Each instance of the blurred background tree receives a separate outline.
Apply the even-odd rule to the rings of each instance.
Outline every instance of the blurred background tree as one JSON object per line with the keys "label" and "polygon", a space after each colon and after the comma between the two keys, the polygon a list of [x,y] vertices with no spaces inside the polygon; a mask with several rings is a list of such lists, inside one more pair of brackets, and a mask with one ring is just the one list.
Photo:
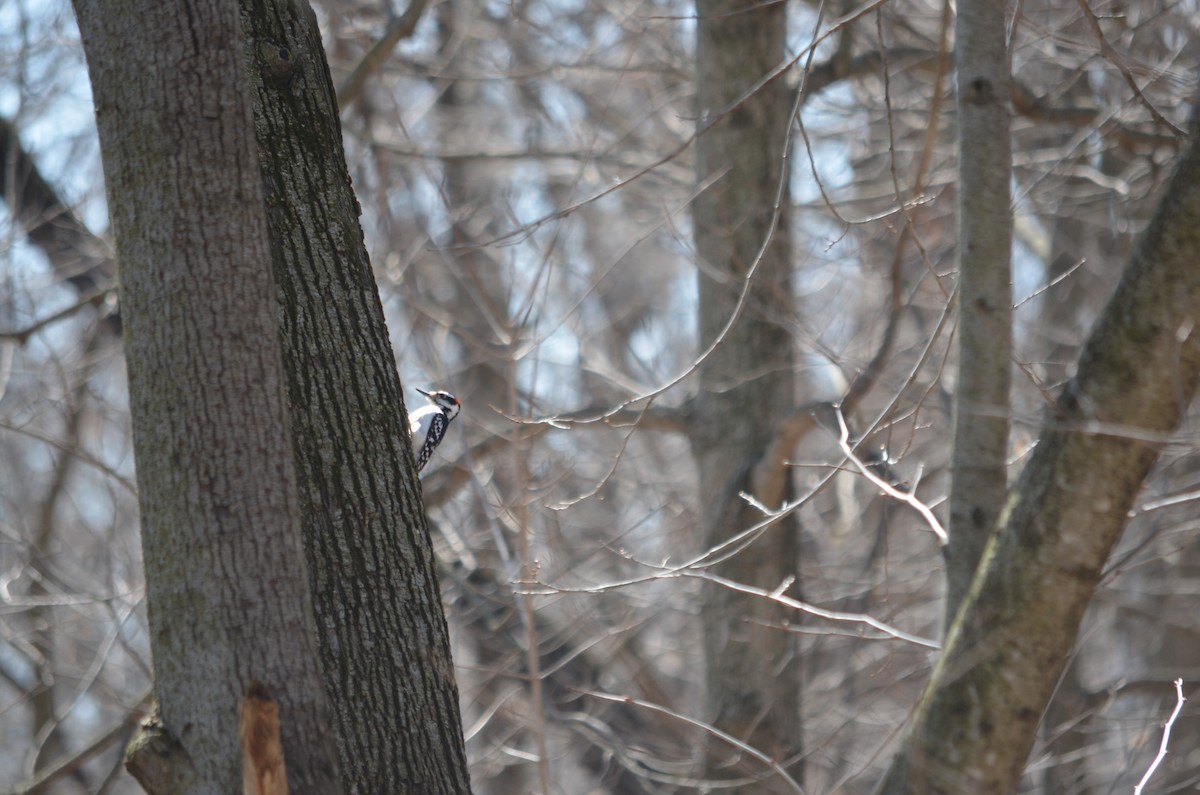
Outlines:
{"label": "blurred background tree", "polygon": [[[710,787],[790,787],[781,771],[809,792],[872,790],[931,670],[946,596],[941,544],[922,517],[847,464],[830,401],[841,401],[849,438],[872,472],[945,515],[956,366],[953,341],[955,152],[952,9],[947,1],[697,8],[673,2],[442,3],[315,3],[342,104],[343,130],[366,237],[404,384],[452,389],[467,407],[424,476],[454,648],[473,783],[476,792],[688,792]],[[0,781],[6,789],[69,792],[136,791],[119,766],[120,749],[145,705],[149,670],[123,363],[95,130],[77,33],[68,3],[9,0],[0,7],[3,278],[0,282],[0,578],[0,704]],[[1196,5],[1017,3],[1006,16],[1012,70],[1013,350],[1009,481],[1014,481],[1179,152],[1196,75]],[[1185,425],[1171,438],[1099,587],[1026,769],[1027,792],[1089,792],[1132,787],[1152,759],[1177,677],[1196,678],[1194,441]],[[740,644],[759,644],[758,670],[731,668],[760,712],[727,721],[708,660]],[[1193,782],[1200,722],[1183,716],[1156,784],[1183,788]],[[757,24],[776,38],[733,40],[744,56],[713,77],[704,32]],[[755,206],[721,208],[719,195],[746,171],[734,134],[759,142]],[[800,714],[774,724],[772,688],[786,682]],[[771,350],[736,349],[739,328],[758,324]],[[750,240],[729,253],[719,239],[742,231]],[[714,625],[713,603],[735,606]]]}

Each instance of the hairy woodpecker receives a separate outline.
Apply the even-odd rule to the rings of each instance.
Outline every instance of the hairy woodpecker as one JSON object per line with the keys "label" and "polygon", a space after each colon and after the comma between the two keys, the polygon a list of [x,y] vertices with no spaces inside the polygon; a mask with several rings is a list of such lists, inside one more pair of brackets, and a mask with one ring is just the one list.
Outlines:
{"label": "hairy woodpecker", "polygon": [[431,392],[417,389],[429,403],[410,414],[410,431],[418,473],[422,470],[442,440],[450,423],[458,414],[461,408],[459,400],[451,393],[439,390]]}

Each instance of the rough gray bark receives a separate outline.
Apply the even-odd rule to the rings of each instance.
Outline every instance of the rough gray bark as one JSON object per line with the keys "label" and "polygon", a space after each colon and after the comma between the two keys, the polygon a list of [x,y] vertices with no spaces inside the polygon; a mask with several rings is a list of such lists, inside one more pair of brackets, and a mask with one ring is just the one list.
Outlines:
{"label": "rough gray bark", "polygon": [[[238,706],[246,687],[256,680],[267,686],[279,703],[290,783],[295,792],[339,792],[337,760],[320,671],[301,540],[299,496],[291,452],[267,231],[236,4],[219,0],[123,3],[79,0],[75,4],[93,86],[112,222],[120,258],[130,398],[137,463],[148,605],[160,722],[151,741],[137,744],[129,763],[150,792],[230,794],[241,789]],[[164,756],[154,750],[165,747],[185,751]]]}
{"label": "rough gray bark", "polygon": [[967,592],[988,537],[1006,500],[1012,344],[1011,240],[1012,226],[1010,187],[1012,160],[1009,122],[1011,87],[1006,41],[1005,4],[994,0],[963,0],[957,5],[956,40],[958,119],[957,295],[959,312],[956,333],[958,374],[955,392],[947,557],[947,597],[944,623],[948,626]]}
{"label": "rough gray bark", "polygon": [[992,535],[964,606],[954,621],[932,679],[919,704],[906,740],[881,786],[882,793],[1015,792],[1041,716],[1072,647],[1085,608],[1145,478],[1194,395],[1200,376],[1200,346],[1194,329],[1200,314],[1200,272],[1194,254],[1200,247],[1200,147],[1194,126],[1191,141],[1115,292],[1081,354],[1077,372],[1059,396],[1043,434],[1004,509],[998,531]]}
{"label": "rough gray bark", "polygon": [[[784,4],[753,6],[727,0],[699,2],[696,45],[698,137],[696,145],[697,182],[706,186],[693,205],[699,299],[700,346],[704,348],[726,335],[701,365],[688,434],[698,463],[704,546],[716,546],[761,521],[764,516],[738,496],[744,490],[773,508],[787,498],[788,476],[776,444],[779,423],[794,410],[793,344],[786,324],[792,322],[790,240],[774,211],[785,182],[783,152],[792,101],[782,79],[750,90],[785,58],[786,13]],[[785,615],[776,604],[710,584],[705,590],[702,617],[707,668],[708,718],[719,728],[787,766],[794,764],[799,748],[799,682],[792,638],[780,625]],[[746,547],[711,570],[724,578],[773,591],[797,572],[796,524],[786,519],[772,526]],[[742,753],[714,741],[709,744],[709,777],[749,776],[763,779],[739,791],[762,793],[788,790],[780,778]],[[747,300],[736,322],[726,331],[751,268],[755,268]]]}
{"label": "rough gray bark", "polygon": [[412,461],[403,396],[349,178],[333,89],[314,14],[306,3],[295,0],[242,0],[242,18],[251,73],[260,162],[279,303],[291,421],[300,476],[303,522],[326,686],[334,712],[346,788],[351,791],[425,794],[470,792],[449,639],[422,498]]}

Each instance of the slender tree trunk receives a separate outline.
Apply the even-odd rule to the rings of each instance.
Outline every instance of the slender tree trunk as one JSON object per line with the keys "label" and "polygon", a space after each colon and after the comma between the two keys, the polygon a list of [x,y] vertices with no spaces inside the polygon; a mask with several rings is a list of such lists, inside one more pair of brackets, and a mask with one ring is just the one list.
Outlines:
{"label": "slender tree trunk", "polygon": [[948,635],[932,679],[919,704],[907,738],[882,784],[882,793],[1014,792],[1035,737],[1035,730],[1074,643],[1083,613],[1145,477],[1193,398],[1200,376],[1200,343],[1194,329],[1200,311],[1200,273],[1194,258],[1200,247],[1200,132],[1193,124],[1192,139],[1149,226],[1142,235],[1121,280],[1081,354],[1076,376],[1066,385],[1001,517],[1000,529],[990,538],[978,573]]}
{"label": "slender tree trunk", "polygon": [[291,0],[241,0],[261,167],[283,336],[283,355],[301,489],[303,525],[327,691],[333,705],[346,788],[351,791],[425,795],[470,791],[449,639],[421,493],[412,462],[402,390],[358,217],[359,208],[351,188],[332,85],[314,14],[306,2]]}
{"label": "slender tree trunk", "polygon": [[227,794],[241,790],[238,704],[250,683],[264,683],[278,703],[291,788],[305,792],[340,792],[330,714],[321,680],[300,529],[301,507],[291,449],[264,205],[236,3],[224,0],[121,3],[79,0],[75,5],[92,79],[111,215],[118,247],[151,636],[160,723],[131,749],[130,766],[148,792]]}
{"label": "slender tree trunk", "polygon": [[[31,718],[30,735],[41,741],[28,768],[37,771],[43,770],[60,760],[65,749],[60,732],[59,694],[54,671],[59,654],[58,636],[60,631],[55,610],[48,605],[31,608],[27,617],[27,625],[15,630],[26,636],[31,647],[36,650],[38,686],[30,696]],[[44,573],[54,571],[55,549],[68,548],[68,542],[58,530],[63,526],[57,512],[75,457],[64,450],[55,463],[51,480],[41,501],[31,548],[35,563]],[[79,440],[84,389],[73,391],[65,408],[63,439]],[[27,593],[30,603],[36,605],[43,600],[49,601],[54,592],[42,578],[34,578]],[[43,795],[51,791],[47,784],[29,789],[29,795]],[[83,782],[78,780],[76,789],[83,790]]]}
{"label": "slender tree trunk", "polygon": [[1011,94],[1005,23],[1005,4],[996,0],[962,0],[957,6],[956,33],[959,175],[957,219],[958,323],[956,331],[958,370],[954,407],[949,539],[947,549],[947,598],[944,616],[947,627],[966,595],[988,537],[1000,515],[1007,493],[1007,466],[1012,362],[1011,213],[1010,185],[1012,165],[1009,119]]}
{"label": "slender tree trunk", "polygon": [[[766,461],[781,419],[792,414],[794,399],[793,345],[787,325],[794,322],[790,288],[791,254],[786,227],[776,215],[777,200],[786,184],[783,155],[791,99],[781,79],[750,90],[785,58],[786,6],[709,0],[697,4],[697,181],[704,187],[693,207],[699,298],[700,345],[704,349],[724,335],[702,365],[689,433],[699,470],[704,544],[711,549],[763,520],[763,516],[738,495],[745,490],[775,508],[786,498],[788,478],[781,461]],[[794,764],[800,746],[798,669],[792,639],[781,624],[785,615],[776,604],[712,584],[706,587],[702,614],[710,720],[718,727],[796,772]],[[796,526],[787,520],[777,523],[714,567],[712,572],[737,582],[772,591],[797,571]],[[708,776],[718,778],[749,776],[761,780],[738,791],[761,793],[786,790],[780,777],[744,753],[714,740],[709,745]],[[738,319],[728,329],[747,278],[752,282]]]}

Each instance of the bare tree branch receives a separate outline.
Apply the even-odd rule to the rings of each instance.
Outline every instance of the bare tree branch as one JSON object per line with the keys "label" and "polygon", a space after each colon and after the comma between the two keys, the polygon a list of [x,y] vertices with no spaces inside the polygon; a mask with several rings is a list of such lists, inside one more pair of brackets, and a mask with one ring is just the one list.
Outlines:
{"label": "bare tree branch", "polygon": [[[1065,664],[1086,607],[1144,481],[1164,444],[1152,440],[1177,428],[1200,383],[1200,342],[1194,330],[1200,312],[1200,271],[1195,266],[1195,251],[1200,250],[1200,142],[1194,132],[1188,151],[1182,157],[1148,228],[1143,233],[1121,280],[1081,354],[1076,375],[1061,392],[1048,428],[1039,440],[1006,505],[999,530],[993,534],[966,600],[951,628],[932,679],[917,708],[907,740],[881,785],[881,793],[957,793],[966,791],[1013,792],[1033,742],[1037,724]],[[1142,439],[1105,433],[1108,422],[1143,431]],[[1086,430],[1087,423],[1100,423],[1096,430]]]}
{"label": "bare tree branch", "polygon": [[[115,288],[116,270],[109,244],[91,232],[60,197],[57,191],[42,175],[32,157],[21,144],[16,128],[10,120],[0,117],[0,185],[5,187],[3,198],[23,228],[30,242],[43,251],[56,274],[90,302]],[[119,315],[114,311],[107,316],[106,324],[113,333],[120,333]]]}
{"label": "bare tree branch", "polygon": [[1186,700],[1182,692],[1183,679],[1176,679],[1174,683],[1177,697],[1176,705],[1164,726],[1159,751],[1134,790],[1134,795],[1141,795],[1145,785],[1164,759],[1168,751],[1168,746],[1171,730],[1183,707]]}
{"label": "bare tree branch", "polygon": [[380,38],[369,50],[337,89],[337,104],[342,111],[359,96],[368,77],[379,69],[390,56],[396,45],[402,40],[412,35],[427,5],[427,0],[411,0],[405,12],[391,21]]}

